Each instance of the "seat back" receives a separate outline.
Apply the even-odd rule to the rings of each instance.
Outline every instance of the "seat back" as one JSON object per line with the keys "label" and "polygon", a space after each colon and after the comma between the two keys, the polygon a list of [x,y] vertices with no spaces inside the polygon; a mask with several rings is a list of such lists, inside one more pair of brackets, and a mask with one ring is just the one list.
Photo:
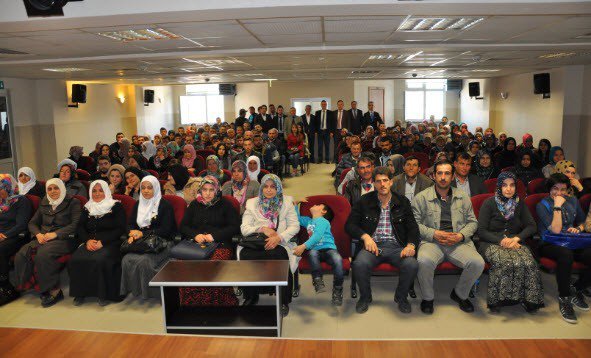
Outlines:
{"label": "seat back", "polygon": [[340,175],[338,184],[342,183],[344,179],[348,172],[352,170],[352,168],[347,168],[343,170]]}
{"label": "seat back", "polygon": [[546,189],[545,185],[546,179],[544,178],[537,178],[530,181],[527,186],[527,191],[528,195],[547,192]]}
{"label": "seat back", "polygon": [[240,215],[240,204],[236,198],[235,198],[231,195],[225,195],[224,194],[223,199],[231,203],[232,205],[239,215]]}
{"label": "seat back", "polygon": [[486,188],[488,193],[493,193],[493,195],[496,191],[497,180],[496,178],[492,178],[484,181],[484,184]]}
{"label": "seat back", "polygon": [[151,175],[157,178],[159,178],[159,173],[157,171],[150,169],[145,170]]}
{"label": "seat back", "polygon": [[548,196],[548,193],[540,193],[538,194],[534,194],[530,195],[525,198],[525,203],[533,217],[536,222],[539,220],[536,209],[537,204],[543,199]]}
{"label": "seat back", "polygon": [[199,155],[197,155],[196,158],[196,160],[198,163],[195,168],[195,172],[199,172],[204,169],[206,168],[205,160],[203,156]]}
{"label": "seat back", "polygon": [[402,155],[406,158],[410,156],[414,156],[415,157],[419,160],[419,164],[421,168],[421,169],[428,168],[430,165],[430,161],[429,157],[426,153],[420,152],[409,152]]}
{"label": "seat back", "polygon": [[73,197],[79,200],[82,208],[83,207],[84,207],[88,201],[89,200],[85,197],[78,195],[73,195]]}
{"label": "seat back", "polygon": [[262,173],[265,175],[270,174],[270,172],[268,170],[261,168],[260,171]]}
{"label": "seat back", "polygon": [[494,194],[490,193],[484,193],[486,194],[481,194],[471,197],[471,200],[473,208],[474,213],[476,217],[477,220],[478,218],[480,209],[485,200],[489,198],[494,196]]}
{"label": "seat back", "polygon": [[585,195],[584,195],[580,198],[579,199],[580,204],[585,214],[587,214],[589,211],[590,206],[591,202],[591,194],[587,194]]}
{"label": "seat back", "polygon": [[133,209],[136,202],[133,198],[127,195],[115,194],[114,193],[113,198],[114,199],[120,201],[123,207],[126,214],[127,221],[130,222],[132,214]]}
{"label": "seat back", "polygon": [[87,193],[89,190],[90,186],[90,182],[86,180],[78,180],[85,186]]}
{"label": "seat back", "polygon": [[41,198],[40,198],[37,196],[29,194],[25,194],[26,198],[30,201],[32,205],[32,209],[31,216],[36,213],[40,204]]}
{"label": "seat back", "polygon": [[83,169],[76,169],[76,171],[78,179],[82,181],[82,180],[86,181],[90,180],[90,173]]}
{"label": "seat back", "polygon": [[232,174],[230,170],[224,169],[222,169],[222,170],[227,177],[227,178],[231,179],[232,178]]}
{"label": "seat back", "polygon": [[526,186],[521,180],[517,180],[516,185],[516,187],[517,193],[520,199],[523,200],[526,198],[527,194],[527,190]]}
{"label": "seat back", "polygon": [[[331,223],[331,231],[335,239],[335,243],[340,254],[344,258],[351,257],[351,239],[344,229],[345,223],[349,216],[351,209],[349,202],[342,196],[334,195],[319,195],[307,197],[307,202],[302,202],[300,206],[300,213],[304,216],[311,216],[310,211],[311,207],[318,204],[326,204],[331,208],[334,214],[334,217]],[[300,242],[304,242],[308,239],[306,230],[300,230],[300,236]]]}
{"label": "seat back", "polygon": [[177,231],[180,227],[180,225],[185,213],[186,209],[187,209],[187,205],[184,199],[178,196],[174,195],[163,195],[162,198],[169,202],[173,208],[174,213],[175,217],[175,221],[177,226]]}
{"label": "seat back", "polygon": [[510,166],[508,167],[503,168],[502,167],[501,172],[513,171],[514,170],[514,166]]}
{"label": "seat back", "polygon": [[201,158],[206,158],[210,155],[215,155],[215,151],[208,149],[203,149],[201,150],[196,150],[196,153],[197,155],[203,157]]}

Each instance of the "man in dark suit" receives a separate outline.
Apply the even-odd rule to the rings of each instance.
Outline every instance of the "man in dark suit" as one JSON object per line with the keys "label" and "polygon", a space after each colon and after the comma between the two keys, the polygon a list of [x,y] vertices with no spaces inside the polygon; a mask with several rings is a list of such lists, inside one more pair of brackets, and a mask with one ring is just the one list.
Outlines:
{"label": "man in dark suit", "polygon": [[253,124],[253,129],[255,125],[259,124],[262,126],[264,134],[265,132],[266,134],[271,127],[269,126],[272,120],[271,116],[267,113],[267,107],[266,105],[262,105],[260,114],[256,117]]}
{"label": "man in dark suit", "polygon": [[333,116],[332,111],[327,109],[327,103],[324,99],[321,102],[321,110],[316,111],[315,116],[316,126],[318,129],[318,158],[319,162],[325,161],[326,165],[330,163],[330,141],[334,135],[334,131]]}
{"label": "man in dark suit", "polygon": [[464,152],[459,152],[454,162],[455,174],[451,184],[452,187],[456,187],[463,190],[471,197],[481,194],[487,193],[487,191],[483,181],[480,177],[474,174],[470,174],[470,171],[472,163],[472,159],[468,153]]}
{"label": "man in dark suit", "polygon": [[350,115],[349,111],[344,110],[344,102],[341,100],[337,100],[337,110],[333,112],[333,122],[335,127],[333,131],[334,135],[334,151],[333,149],[334,157],[334,162],[337,163],[338,157],[337,152],[337,148],[342,139],[341,129],[345,128],[349,130],[351,122]]}
{"label": "man in dark suit", "polygon": [[357,108],[357,102],[352,100],[351,105],[351,109],[347,111],[349,114],[350,119],[350,123],[348,127],[349,132],[355,135],[361,135],[362,130],[363,130],[361,125],[363,118],[363,112]]}
{"label": "man in dark suit", "polygon": [[412,203],[414,196],[429,187],[434,185],[434,183],[430,178],[425,175],[420,173],[420,167],[418,157],[410,156],[405,159],[405,163],[403,169],[404,173],[397,175],[393,179],[392,191],[402,196],[406,196]]}
{"label": "man in dark suit", "polygon": [[304,126],[304,130],[305,130],[308,136],[308,141],[310,154],[312,163],[316,163],[315,154],[315,141],[318,130],[316,124],[315,115],[311,113],[311,105],[306,105],[305,109],[305,113],[300,116],[302,120]]}
{"label": "man in dark suit", "polygon": [[236,118],[234,124],[234,128],[239,127],[239,126],[242,127],[245,121],[248,121],[245,116],[246,116],[246,110],[244,109],[240,109],[239,113],[239,117]]}
{"label": "man in dark suit", "polygon": [[379,113],[374,111],[374,104],[371,100],[368,104],[368,112],[365,113],[363,118],[362,125],[364,131],[370,124],[375,129],[373,130],[377,130],[380,123],[384,123],[382,119],[381,118]]}

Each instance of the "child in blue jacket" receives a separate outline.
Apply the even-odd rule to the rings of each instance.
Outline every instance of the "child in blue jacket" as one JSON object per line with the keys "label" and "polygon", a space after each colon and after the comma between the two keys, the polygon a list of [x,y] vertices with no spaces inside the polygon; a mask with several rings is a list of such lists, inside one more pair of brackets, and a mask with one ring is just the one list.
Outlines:
{"label": "child in blue jacket", "polygon": [[309,239],[304,243],[297,246],[294,250],[294,255],[301,256],[305,250],[309,250],[308,254],[312,272],[313,283],[316,293],[320,293],[326,290],[322,275],[321,261],[329,263],[333,269],[333,281],[332,304],[336,306],[342,305],[342,298],[344,274],[341,257],[337,250],[333,236],[331,232],[331,222],[334,216],[332,209],[327,204],[319,204],[311,207],[310,210],[312,217],[301,216],[298,208],[297,212],[300,225],[306,228],[308,233]]}

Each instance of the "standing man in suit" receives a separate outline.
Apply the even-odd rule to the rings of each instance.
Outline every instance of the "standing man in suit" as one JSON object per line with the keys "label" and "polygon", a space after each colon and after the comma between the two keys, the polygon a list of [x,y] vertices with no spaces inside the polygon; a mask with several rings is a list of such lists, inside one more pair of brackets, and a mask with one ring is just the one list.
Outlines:
{"label": "standing man in suit", "polygon": [[314,147],[316,136],[318,129],[316,125],[315,115],[311,113],[311,109],[312,109],[311,105],[306,105],[305,109],[305,113],[301,115],[301,116],[305,131],[307,132],[309,145],[309,149],[312,163],[316,163],[315,154],[315,147]]}
{"label": "standing man in suit", "polygon": [[240,109],[239,113],[239,117],[236,118],[234,124],[234,128],[238,127],[239,126],[243,126],[244,122],[247,121],[248,121],[245,116],[246,116],[246,110],[244,109]]}
{"label": "standing man in suit", "polygon": [[380,123],[384,123],[379,113],[374,111],[374,104],[371,100],[368,104],[368,110],[369,111],[364,114],[362,125],[363,123],[363,129],[364,131],[366,127],[370,125],[375,129],[373,130],[377,130]]}
{"label": "standing man in suit", "polygon": [[332,117],[332,112],[327,109],[327,103],[324,99],[321,102],[321,110],[316,111],[315,118],[318,130],[318,158],[319,162],[325,161],[326,165],[330,163],[329,154],[330,156],[330,139],[334,136],[333,132]]}
{"label": "standing man in suit", "polygon": [[[253,125],[253,129],[258,123],[262,126],[264,134],[265,132],[266,134],[271,127],[269,127],[269,123],[271,122],[271,117],[267,112],[267,106],[262,104],[261,108],[260,113],[255,119]],[[266,131],[265,128],[269,128]]]}
{"label": "standing man in suit", "polygon": [[341,100],[337,100],[337,111],[333,112],[334,120],[333,120],[335,127],[334,132],[334,151],[333,149],[334,157],[334,161],[336,164],[338,159],[337,148],[342,140],[341,129],[345,128],[349,129],[351,122],[349,115],[351,115],[349,111],[344,110],[344,102]]}
{"label": "standing man in suit", "polygon": [[301,124],[303,123],[302,118],[296,115],[296,111],[295,107],[291,107],[290,110],[290,114],[284,119],[283,124],[279,123],[279,131],[284,138],[287,139],[287,137],[291,132],[291,128],[292,124]]}
{"label": "standing man in suit", "polygon": [[364,128],[362,128],[363,112],[357,108],[357,102],[352,100],[351,105],[351,109],[347,112],[349,113],[350,123],[348,127],[345,127],[353,134],[359,136]]}

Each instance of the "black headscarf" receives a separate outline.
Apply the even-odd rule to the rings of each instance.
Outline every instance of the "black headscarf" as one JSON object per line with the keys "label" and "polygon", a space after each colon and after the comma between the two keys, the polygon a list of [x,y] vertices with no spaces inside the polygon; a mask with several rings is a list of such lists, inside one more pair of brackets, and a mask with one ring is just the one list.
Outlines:
{"label": "black headscarf", "polygon": [[172,176],[175,182],[175,189],[178,191],[183,189],[187,183],[190,178],[189,172],[187,168],[179,164],[175,164],[168,167],[168,173]]}
{"label": "black headscarf", "polygon": [[[532,151],[528,149],[524,149],[518,153],[514,168],[517,178],[527,185],[530,181],[534,179],[543,177],[541,170],[537,167],[534,159],[535,157]],[[530,167],[523,167],[521,163],[523,158],[526,154],[530,156]]]}

